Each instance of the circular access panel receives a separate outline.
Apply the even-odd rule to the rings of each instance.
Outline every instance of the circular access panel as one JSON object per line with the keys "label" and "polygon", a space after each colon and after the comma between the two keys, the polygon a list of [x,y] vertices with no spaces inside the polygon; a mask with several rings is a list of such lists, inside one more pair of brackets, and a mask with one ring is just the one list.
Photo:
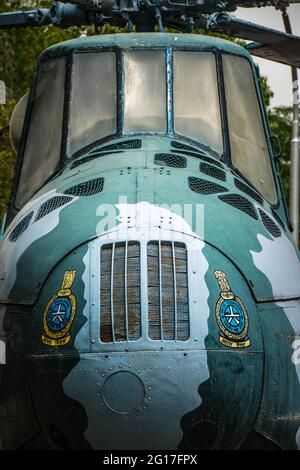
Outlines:
{"label": "circular access panel", "polygon": [[141,379],[134,373],[126,371],[118,371],[109,376],[106,380],[103,387],[103,397],[105,402],[109,408],[118,413],[132,413],[142,404],[145,398],[145,388]]}

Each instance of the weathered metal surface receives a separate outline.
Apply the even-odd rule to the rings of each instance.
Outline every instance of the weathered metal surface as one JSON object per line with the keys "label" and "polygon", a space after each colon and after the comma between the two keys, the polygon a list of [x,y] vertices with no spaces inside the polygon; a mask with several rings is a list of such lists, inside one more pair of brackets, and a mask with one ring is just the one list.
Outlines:
{"label": "weathered metal surface", "polygon": [[[299,447],[300,383],[299,367],[292,359],[294,341],[299,335],[300,262],[287,225],[282,200],[276,209],[245,184],[236,184],[239,176],[211,153],[206,161],[226,174],[217,191],[192,191],[188,178],[204,177],[198,165],[208,157],[196,145],[164,136],[138,135],[142,145],[122,149],[121,153],[103,153],[97,158],[83,160],[80,165],[70,165],[43,187],[13,220],[0,244],[0,345],[4,346],[5,360],[0,361],[0,415],[1,445],[8,449],[33,444],[33,436],[40,436],[44,445],[56,448],[131,448],[160,449],[223,448],[228,449],[274,446],[293,449]],[[247,52],[237,46],[213,38],[197,39],[182,35],[142,35],[138,37],[113,35],[68,42],[50,49],[45,55],[65,53],[73,48],[98,45],[147,46],[200,45],[218,47],[247,56]],[[54,197],[61,197],[70,188],[98,178],[104,178],[102,191],[89,196],[77,196],[39,218],[40,208]],[[185,167],[157,165],[155,154],[171,154],[174,149],[186,159]],[[253,217],[234,201],[229,206],[219,196],[224,193],[248,200]],[[10,237],[20,222],[31,213],[30,222],[14,241]],[[205,181],[212,184],[219,180],[212,174],[205,174]],[[118,138],[112,142],[113,149],[125,140]],[[56,328],[59,318],[65,324],[63,329]]]}

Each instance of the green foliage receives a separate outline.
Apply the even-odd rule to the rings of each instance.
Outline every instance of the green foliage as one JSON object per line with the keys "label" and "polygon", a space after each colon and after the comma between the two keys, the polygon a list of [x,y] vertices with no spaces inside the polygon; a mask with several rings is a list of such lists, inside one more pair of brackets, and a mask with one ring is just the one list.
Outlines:
{"label": "green foliage", "polygon": [[272,134],[277,136],[280,142],[281,147],[280,166],[282,180],[285,193],[288,205],[289,205],[290,183],[290,142],[292,130],[292,108],[288,107],[281,106],[276,108],[270,109],[268,113],[269,121]]}
{"label": "green foliage", "polygon": [[270,88],[267,83],[267,77],[263,76],[261,76],[260,79],[260,84],[261,86],[264,99],[264,100],[266,107],[269,107],[270,105],[270,101],[274,94]]}
{"label": "green foliage", "polygon": [[[10,117],[15,106],[19,100],[29,89],[37,58],[43,50],[52,45],[59,42],[76,37],[81,33],[77,28],[72,28],[64,30],[50,26],[46,28],[23,28],[0,32],[0,80],[5,81],[6,87],[7,101],[5,105],[0,105],[0,223],[5,212],[10,194],[15,162],[15,155],[11,149],[8,132]],[[21,5],[30,8],[36,7],[38,2],[31,0],[23,1],[16,0],[12,1],[1,2],[0,8],[0,12],[14,11],[19,10]],[[52,1],[39,1],[39,7],[46,7],[50,5]]]}

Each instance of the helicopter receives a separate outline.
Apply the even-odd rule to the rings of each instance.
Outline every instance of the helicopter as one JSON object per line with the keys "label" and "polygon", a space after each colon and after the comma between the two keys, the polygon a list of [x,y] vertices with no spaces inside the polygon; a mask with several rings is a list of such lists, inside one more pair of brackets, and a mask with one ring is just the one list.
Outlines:
{"label": "helicopter", "polygon": [[[18,104],[11,122],[11,138],[18,155],[11,199],[0,249],[0,441],[2,449],[300,449],[300,358],[298,352],[300,329],[300,259],[293,238],[279,172],[278,155],[270,132],[259,80],[259,71],[250,54],[296,67],[300,67],[300,38],[241,20],[231,15],[236,8],[279,4],[274,1],[154,0],[75,0],[71,2],[54,2],[51,8],[0,14],[0,28],[23,27],[109,25],[135,27],[135,32],[81,37],[52,46],[40,55],[29,94]],[[246,47],[214,36],[192,34],[199,27],[251,41]],[[165,33],[165,27],[171,27],[179,33]]]}

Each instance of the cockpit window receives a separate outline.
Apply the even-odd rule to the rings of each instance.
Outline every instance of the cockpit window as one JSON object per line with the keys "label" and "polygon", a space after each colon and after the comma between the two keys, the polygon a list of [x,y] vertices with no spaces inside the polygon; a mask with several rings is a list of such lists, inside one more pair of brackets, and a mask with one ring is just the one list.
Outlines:
{"label": "cockpit window", "polygon": [[183,135],[207,145],[219,153],[223,153],[222,135],[222,131],[218,90],[218,84],[216,68],[216,63],[214,54],[206,52],[176,51],[174,54],[174,129],[177,134]]}
{"label": "cockpit window", "polygon": [[99,53],[77,53],[74,55],[73,76],[71,102],[69,152],[71,154],[93,142],[116,132],[116,67],[116,55],[112,52],[103,52]]}
{"label": "cockpit window", "polygon": [[[209,147],[221,156],[227,150],[222,148],[229,128],[229,137],[232,163],[265,197],[271,203],[277,202],[277,196],[265,131],[250,62],[242,57],[223,53],[223,72],[214,52],[191,50],[174,50],[170,53],[165,50],[119,50],[73,51],[72,66],[66,70],[66,57],[50,59],[40,65],[32,102],[29,103],[29,120],[25,149],[15,204],[20,209],[58,169],[60,157],[74,157],[77,152],[85,152],[86,147],[110,136],[119,136],[138,133],[155,133],[182,136]],[[224,76],[224,88],[219,81]],[[67,149],[61,142],[67,141]],[[228,130],[226,124],[226,111],[228,120]]]}
{"label": "cockpit window", "polygon": [[124,52],[124,133],[145,132],[158,132],[162,133],[166,132],[166,66],[165,51],[138,51],[134,52]]}
{"label": "cockpit window", "polygon": [[223,63],[226,100],[228,117],[231,154],[232,163],[262,194],[270,203],[275,203],[277,200],[276,190],[272,170],[270,158],[265,135],[251,68],[249,62],[243,58],[231,55],[223,55]]}
{"label": "cockpit window", "polygon": [[42,64],[39,70],[37,84],[33,101],[30,123],[21,173],[15,205],[21,208],[31,197],[55,171],[59,163],[61,146],[64,94],[66,61],[64,57],[50,60]]}

